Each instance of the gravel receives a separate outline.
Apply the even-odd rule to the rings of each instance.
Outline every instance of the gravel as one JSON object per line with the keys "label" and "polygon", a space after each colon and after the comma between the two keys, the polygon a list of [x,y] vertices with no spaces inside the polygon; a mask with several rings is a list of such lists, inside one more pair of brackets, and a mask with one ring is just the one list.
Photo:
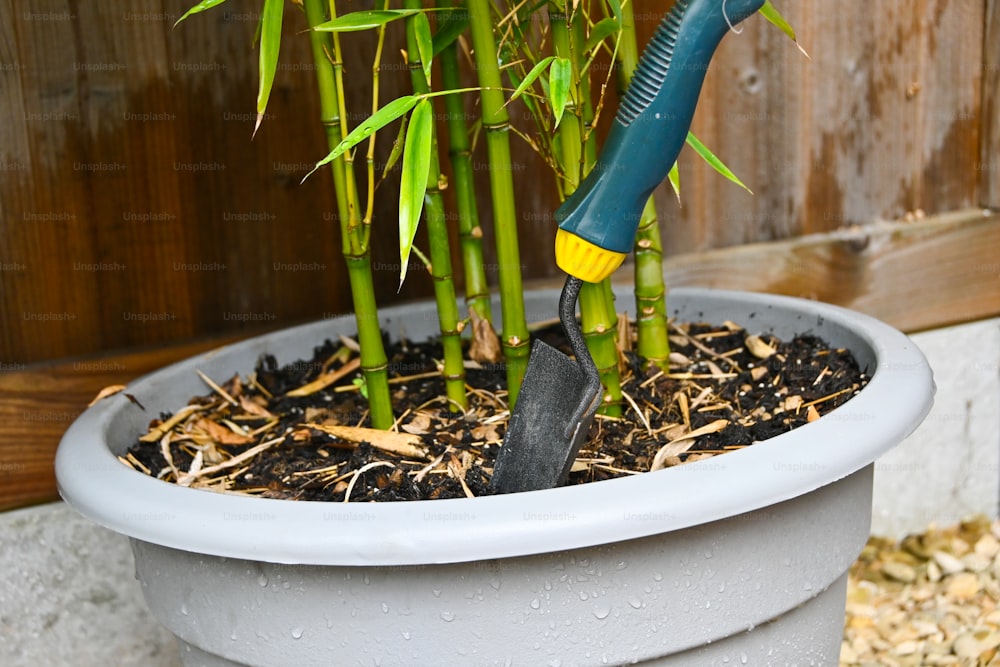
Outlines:
{"label": "gravel", "polygon": [[840,659],[840,666],[882,667],[936,665],[981,666],[1000,664],[1000,523],[977,515],[955,526],[942,528],[932,525],[922,534],[909,536],[899,542],[873,536],[852,568],[848,587],[845,628]]}

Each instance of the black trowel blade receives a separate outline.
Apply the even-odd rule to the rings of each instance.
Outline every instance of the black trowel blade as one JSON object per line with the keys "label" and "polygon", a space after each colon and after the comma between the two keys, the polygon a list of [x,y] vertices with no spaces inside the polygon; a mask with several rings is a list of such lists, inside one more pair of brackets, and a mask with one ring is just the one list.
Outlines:
{"label": "black trowel blade", "polygon": [[511,416],[503,445],[495,462],[491,485],[496,492],[505,493],[551,488],[564,482],[582,444],[586,439],[600,395],[600,383],[595,387],[578,363],[544,342],[535,341],[515,408]]}

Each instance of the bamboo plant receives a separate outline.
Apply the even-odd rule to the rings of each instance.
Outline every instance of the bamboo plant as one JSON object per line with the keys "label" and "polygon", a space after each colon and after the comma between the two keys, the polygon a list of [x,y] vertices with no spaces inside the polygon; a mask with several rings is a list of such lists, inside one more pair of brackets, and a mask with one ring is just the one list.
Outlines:
{"label": "bamboo plant", "polygon": [[[400,164],[399,236],[401,284],[412,252],[428,264],[433,281],[444,357],[442,368],[448,402],[454,410],[466,409],[461,334],[469,320],[490,323],[493,318],[483,262],[483,238],[469,158],[476,136],[484,142],[487,156],[502,320],[500,339],[507,372],[509,406],[513,408],[528,361],[529,335],[525,317],[511,151],[511,140],[526,141],[552,168],[560,199],[570,195],[595,163],[598,150],[595,123],[603,108],[611,72],[597,79],[592,64],[602,54],[617,65],[619,94],[625,89],[638,60],[632,0],[555,0],[509,5],[498,0],[401,0],[401,8],[382,0],[377,9],[338,13],[336,0],[290,0],[304,12],[316,74],[320,119],[326,134],[326,153],[313,171],[329,165],[361,349],[360,362],[372,426],[387,429],[395,422],[388,390],[387,363],[375,304],[371,257],[372,227],[388,223],[374,220],[375,134],[397,130],[397,141],[388,162]],[[635,248],[638,353],[650,362],[666,369],[669,361],[659,221],[651,198],[641,220]],[[618,375],[617,319],[609,282],[587,285],[581,296],[582,326],[605,387],[605,414],[619,414],[621,394]],[[341,34],[368,30],[376,41],[369,117],[354,127],[349,126],[343,74]],[[259,81],[255,133],[264,115],[278,63],[285,1],[262,0],[259,40]],[[388,28],[398,20],[405,25],[406,47],[402,54],[411,75],[412,93],[382,101],[379,78]],[[454,285],[448,222],[457,219],[468,318],[460,316]],[[739,180],[691,134],[687,143],[719,172],[739,184]],[[449,154],[439,155],[435,104],[445,107]],[[444,204],[445,171],[453,176],[457,212],[449,215]],[[768,1],[760,13],[794,39],[794,33]],[[476,86],[462,88],[461,53],[472,59]],[[528,111],[526,127],[514,127],[507,106],[516,101]],[[226,0],[202,0],[177,21],[221,5]],[[465,95],[477,98],[479,120],[467,124]],[[428,254],[413,246],[420,222],[427,226]],[[354,162],[364,158],[365,181],[359,187]],[[679,194],[676,164],[669,180]]]}

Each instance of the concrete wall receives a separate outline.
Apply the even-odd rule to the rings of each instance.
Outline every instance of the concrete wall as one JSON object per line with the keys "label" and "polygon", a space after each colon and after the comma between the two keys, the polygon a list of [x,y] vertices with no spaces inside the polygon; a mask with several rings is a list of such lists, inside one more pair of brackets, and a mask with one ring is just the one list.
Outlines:
{"label": "concrete wall", "polygon": [[[139,586],[133,576],[131,553],[126,539],[87,522],[61,503],[0,514],[0,665],[10,667],[174,667],[179,664],[177,647],[168,633],[158,626],[146,611]],[[938,389],[935,407],[925,423],[901,446],[876,463],[873,533],[897,536],[921,530],[929,523],[950,524],[973,512],[996,518],[1000,504],[1000,318],[913,336],[934,367]]]}

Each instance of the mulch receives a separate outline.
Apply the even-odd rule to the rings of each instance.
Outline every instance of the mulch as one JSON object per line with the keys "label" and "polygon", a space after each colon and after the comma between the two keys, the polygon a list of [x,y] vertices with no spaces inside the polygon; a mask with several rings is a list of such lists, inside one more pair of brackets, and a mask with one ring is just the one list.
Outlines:
{"label": "mulch", "polygon": [[[503,363],[465,362],[469,408],[464,414],[454,412],[445,399],[440,365],[441,347],[435,342],[400,341],[388,347],[391,390],[398,417],[393,432],[367,428],[367,411],[358,372],[357,343],[348,337],[320,343],[311,357],[280,367],[273,357],[263,357],[247,375],[213,379],[201,374],[207,391],[172,413],[160,415],[120,459],[126,465],[167,482],[224,492],[274,498],[340,502],[426,500],[487,495],[495,455],[502,443],[509,414]],[[847,401],[868,381],[848,350],[829,348],[822,340],[806,334],[785,342],[729,324],[672,323],[669,373],[647,363],[627,347],[620,351],[623,393],[620,417],[598,416],[572,470],[568,484],[589,483],[679,465],[747,447],[815,420]],[[553,325],[534,334],[566,350],[559,328]],[[623,340],[634,338],[626,327]]]}

